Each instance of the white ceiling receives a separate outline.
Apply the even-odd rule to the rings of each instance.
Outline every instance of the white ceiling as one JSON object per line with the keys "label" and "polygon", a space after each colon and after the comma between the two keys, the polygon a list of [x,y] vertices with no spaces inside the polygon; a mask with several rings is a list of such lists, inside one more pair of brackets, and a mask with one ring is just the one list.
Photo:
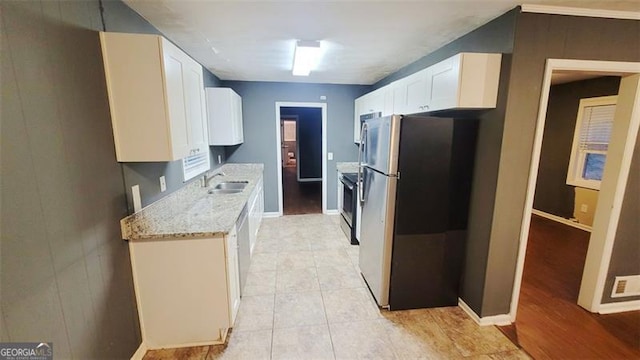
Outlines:
{"label": "white ceiling", "polygon": [[[522,0],[467,0],[377,1],[360,0],[344,1],[224,1],[202,0],[123,0],[133,9],[140,14],[185,51],[223,80],[278,81],[348,84],[372,84],[399,69],[500,15],[520,4]],[[291,73],[295,40],[321,40],[324,54],[317,69],[307,77],[295,77]],[[640,11],[640,0],[625,1],[603,0],[533,0],[528,3],[621,10]]]}

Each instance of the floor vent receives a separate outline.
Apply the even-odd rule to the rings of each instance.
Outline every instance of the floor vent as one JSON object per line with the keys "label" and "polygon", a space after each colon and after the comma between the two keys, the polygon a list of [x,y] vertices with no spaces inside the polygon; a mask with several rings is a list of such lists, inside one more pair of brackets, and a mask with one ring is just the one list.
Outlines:
{"label": "floor vent", "polygon": [[640,275],[636,275],[632,276],[619,276],[615,278],[615,280],[611,296],[613,298],[619,297],[636,296],[640,296]]}

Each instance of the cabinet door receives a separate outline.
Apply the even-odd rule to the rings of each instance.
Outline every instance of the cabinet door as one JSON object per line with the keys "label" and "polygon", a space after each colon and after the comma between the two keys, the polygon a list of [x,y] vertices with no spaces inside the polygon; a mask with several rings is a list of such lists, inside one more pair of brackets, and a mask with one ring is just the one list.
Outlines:
{"label": "cabinet door", "polygon": [[429,68],[420,71],[407,77],[405,80],[406,96],[406,105],[405,112],[408,114],[424,112],[429,111],[430,106],[428,101],[431,97],[430,70]]}
{"label": "cabinet door", "polygon": [[229,308],[229,312],[230,320],[229,318],[230,327],[233,327],[240,303],[240,285],[239,268],[238,251],[237,234],[235,226],[229,233],[226,238],[227,271],[228,292]]}
{"label": "cabinet door", "polygon": [[199,64],[189,61],[185,63],[184,81],[186,111],[189,127],[189,138],[190,154],[197,154],[208,150],[208,138],[206,112],[205,103],[202,68]]}
{"label": "cabinet door", "polygon": [[190,154],[188,118],[186,111],[184,84],[185,83],[184,54],[177,48],[162,38],[162,48],[165,83],[166,98],[169,116],[169,123],[171,138],[171,146],[174,160],[182,158]]}
{"label": "cabinet door", "polygon": [[257,234],[260,223],[259,202],[259,193],[261,189],[260,183],[254,189],[250,197],[248,202],[249,206],[249,212],[248,216],[249,218],[250,240],[250,248],[252,253],[257,237]]}
{"label": "cabinet door", "polygon": [[404,78],[395,82],[391,85],[393,94],[393,114],[403,114],[407,113],[407,88]]}
{"label": "cabinet door", "polygon": [[434,65],[430,67],[429,81],[431,85],[432,90],[429,95],[429,102],[430,110],[439,110],[443,109],[454,108],[458,106],[458,92],[460,88],[459,84],[460,76],[460,68],[462,55],[459,54]]}
{"label": "cabinet door", "polygon": [[360,116],[363,112],[362,113],[364,107],[363,104],[363,97],[361,97],[354,100],[354,142],[358,144],[360,143],[360,126],[361,128],[360,120]]}
{"label": "cabinet door", "polygon": [[384,89],[380,88],[366,95],[367,96],[366,105],[366,109],[365,113],[383,112],[385,107],[385,96]]}
{"label": "cabinet door", "polygon": [[382,116],[386,116],[393,115],[394,113],[394,94],[393,87],[392,85],[388,85],[382,88],[384,96],[384,105],[382,113]]}
{"label": "cabinet door", "polygon": [[343,199],[344,185],[340,179],[340,173],[338,173],[338,179],[337,184],[338,182],[337,197],[337,209],[339,213],[342,211],[343,203]]}
{"label": "cabinet door", "polygon": [[233,95],[234,101],[233,100],[234,114],[233,124],[234,128],[234,137],[237,144],[243,143],[243,123],[242,104],[242,100],[240,96],[234,93]]}

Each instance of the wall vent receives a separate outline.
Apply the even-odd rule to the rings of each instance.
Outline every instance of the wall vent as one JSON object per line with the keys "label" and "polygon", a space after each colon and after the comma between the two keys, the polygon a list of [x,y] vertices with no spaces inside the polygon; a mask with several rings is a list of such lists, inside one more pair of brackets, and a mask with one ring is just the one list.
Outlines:
{"label": "wall vent", "polygon": [[632,296],[640,296],[640,275],[635,275],[631,276],[616,276],[613,287],[611,296],[612,298]]}

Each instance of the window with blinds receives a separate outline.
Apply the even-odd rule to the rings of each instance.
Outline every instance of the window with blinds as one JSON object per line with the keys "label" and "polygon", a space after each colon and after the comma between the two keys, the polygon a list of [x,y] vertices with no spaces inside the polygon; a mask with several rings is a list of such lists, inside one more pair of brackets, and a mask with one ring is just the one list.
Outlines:
{"label": "window with blinds", "polygon": [[204,151],[203,153],[189,156],[182,159],[183,167],[184,181],[191,179],[201,174],[210,169],[210,162],[209,151]]}
{"label": "window with blinds", "polygon": [[577,117],[572,150],[567,176],[567,184],[599,190],[601,180],[603,175],[607,152],[613,125],[617,96],[581,99]]}

